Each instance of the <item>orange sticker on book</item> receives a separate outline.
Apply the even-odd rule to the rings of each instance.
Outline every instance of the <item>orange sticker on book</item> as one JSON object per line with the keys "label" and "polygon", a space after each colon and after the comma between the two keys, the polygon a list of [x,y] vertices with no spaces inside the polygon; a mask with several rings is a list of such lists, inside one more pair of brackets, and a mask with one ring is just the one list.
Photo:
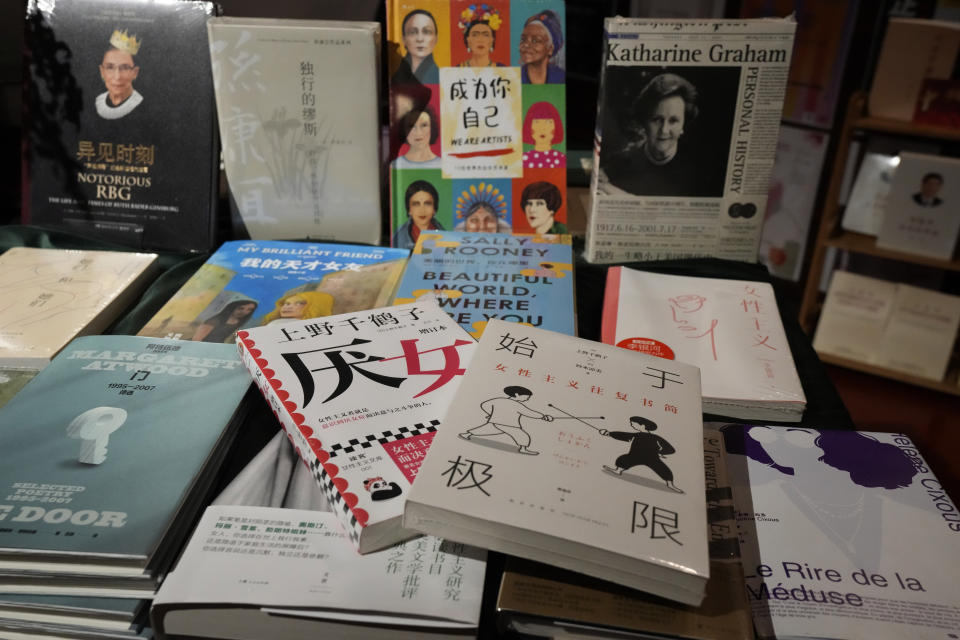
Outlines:
{"label": "orange sticker on book", "polygon": [[662,342],[654,339],[634,337],[624,339],[617,343],[617,346],[662,358],[671,360],[675,359],[675,355],[673,351],[669,346]]}

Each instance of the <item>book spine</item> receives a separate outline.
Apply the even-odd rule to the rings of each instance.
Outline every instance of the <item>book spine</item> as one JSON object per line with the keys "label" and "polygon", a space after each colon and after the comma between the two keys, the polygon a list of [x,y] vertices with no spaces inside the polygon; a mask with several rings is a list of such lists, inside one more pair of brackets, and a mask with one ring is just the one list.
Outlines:
{"label": "book spine", "polygon": [[347,491],[348,485],[346,479],[339,477],[339,467],[329,462],[330,454],[323,448],[319,439],[314,436],[314,429],[304,423],[304,416],[297,412],[296,404],[288,400],[289,396],[262,353],[246,331],[238,331],[237,344],[241,361],[251,374],[258,388],[264,396],[287,435],[297,454],[320,485],[354,545],[359,549],[360,535],[369,518],[369,514],[362,508],[355,508],[359,497]]}

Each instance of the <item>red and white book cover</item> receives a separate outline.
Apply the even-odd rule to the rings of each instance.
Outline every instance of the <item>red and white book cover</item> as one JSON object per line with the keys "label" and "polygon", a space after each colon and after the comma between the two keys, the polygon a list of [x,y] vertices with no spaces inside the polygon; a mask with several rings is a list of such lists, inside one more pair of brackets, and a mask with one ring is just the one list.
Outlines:
{"label": "red and white book cover", "polygon": [[765,282],[660,274],[621,267],[608,269],[602,317],[601,342],[664,358],[692,364],[701,369],[703,412],[737,419],[792,422],[801,421],[806,401],[781,319],[773,287]]}
{"label": "red and white book cover", "polygon": [[238,346],[243,361],[281,423],[299,455],[321,485],[350,538],[360,553],[375,551],[418,534],[401,528],[401,516],[406,496],[475,349],[476,342],[431,299],[410,304],[291,322],[279,322],[238,332]]}

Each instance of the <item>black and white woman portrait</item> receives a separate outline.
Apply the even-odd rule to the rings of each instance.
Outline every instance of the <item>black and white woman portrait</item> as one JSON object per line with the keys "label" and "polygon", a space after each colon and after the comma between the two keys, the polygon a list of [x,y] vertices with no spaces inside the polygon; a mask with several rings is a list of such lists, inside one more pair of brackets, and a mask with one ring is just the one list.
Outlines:
{"label": "black and white woman portrait", "polygon": [[740,70],[732,67],[686,67],[662,68],[610,66],[605,70],[600,155],[601,191],[610,194],[623,193],[646,196],[719,197],[723,194],[729,147],[735,112]]}

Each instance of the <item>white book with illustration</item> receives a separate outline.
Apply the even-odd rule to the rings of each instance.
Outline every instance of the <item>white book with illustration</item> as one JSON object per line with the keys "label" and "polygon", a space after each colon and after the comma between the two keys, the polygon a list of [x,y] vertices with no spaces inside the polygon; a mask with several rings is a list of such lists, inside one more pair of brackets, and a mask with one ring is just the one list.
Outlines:
{"label": "white book with illustration", "polygon": [[407,499],[403,523],[411,529],[568,569],[689,604],[700,604],[709,572],[699,373],[695,367],[549,331],[494,319],[488,324],[473,359]]}

